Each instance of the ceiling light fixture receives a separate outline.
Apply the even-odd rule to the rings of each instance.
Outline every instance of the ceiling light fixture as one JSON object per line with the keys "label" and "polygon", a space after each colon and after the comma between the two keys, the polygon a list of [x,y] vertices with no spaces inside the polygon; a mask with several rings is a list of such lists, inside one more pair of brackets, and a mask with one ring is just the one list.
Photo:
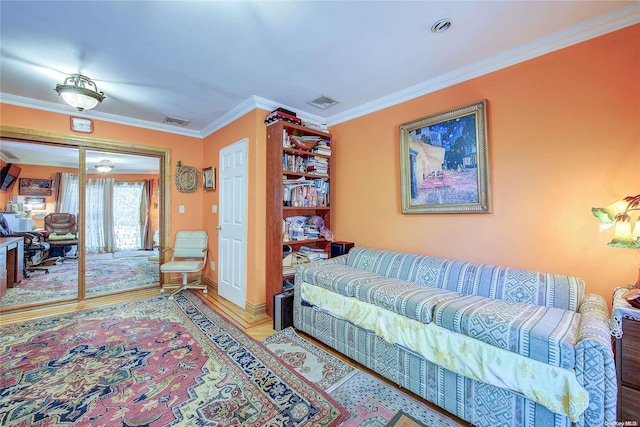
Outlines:
{"label": "ceiling light fixture", "polygon": [[107,173],[113,170],[114,168],[114,164],[109,160],[104,159],[106,160],[101,160],[97,165],[96,163],[95,167],[99,172],[103,173]]}
{"label": "ceiling light fixture", "polygon": [[99,92],[95,83],[87,77],[79,74],[73,74],[64,80],[64,84],[57,84],[54,90],[63,97],[66,103],[80,111],[92,109],[105,99],[104,92]]}

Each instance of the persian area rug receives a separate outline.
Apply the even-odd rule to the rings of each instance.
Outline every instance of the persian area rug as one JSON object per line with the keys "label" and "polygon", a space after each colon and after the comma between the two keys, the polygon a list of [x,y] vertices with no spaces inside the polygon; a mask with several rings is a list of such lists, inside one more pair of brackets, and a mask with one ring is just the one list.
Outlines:
{"label": "persian area rug", "polygon": [[338,384],[347,379],[356,372],[356,368],[344,362],[297,335],[294,329],[290,327],[262,340],[264,344],[290,367],[294,369],[308,380],[323,390],[330,390]]}
{"label": "persian area rug", "polygon": [[[428,427],[457,427],[461,425],[452,419],[438,412],[416,399],[368,373],[354,367],[331,355],[298,335],[293,328],[287,328],[261,341],[285,363],[316,385],[324,389],[343,407],[350,413],[348,417],[339,427],[385,427],[401,411]],[[397,417],[403,422],[410,419]]]}
{"label": "persian area rug", "polygon": [[224,320],[190,292],[181,292],[173,302],[162,296],[0,327],[0,426],[239,426],[334,426],[340,424],[346,413],[331,397],[287,368],[264,346]]}
{"label": "persian area rug", "polygon": [[[86,294],[90,296],[122,290],[154,285],[159,284],[159,264],[150,262],[144,257],[132,257],[134,258],[108,259],[87,259],[85,276]],[[62,264],[47,266],[49,273],[40,272],[31,272],[29,277],[7,290],[5,296],[0,299],[2,307],[69,298],[75,298],[77,295],[78,267],[77,261],[65,260]]]}

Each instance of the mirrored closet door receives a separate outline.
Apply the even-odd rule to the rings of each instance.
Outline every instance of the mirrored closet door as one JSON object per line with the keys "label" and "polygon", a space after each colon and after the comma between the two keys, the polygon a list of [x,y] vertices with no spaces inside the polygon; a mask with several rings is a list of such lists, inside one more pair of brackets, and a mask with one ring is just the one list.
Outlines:
{"label": "mirrored closet door", "polygon": [[4,222],[2,234],[23,237],[23,256],[11,257],[10,262],[22,260],[22,265],[14,266],[22,270],[22,278],[11,279],[6,291],[0,300],[0,305],[3,310],[23,306],[30,307],[48,303],[78,300],[78,265],[77,258],[64,259],[64,252],[55,244],[57,236],[48,226],[51,215],[56,212],[56,206],[65,211],[73,211],[76,219],[79,205],[78,179],[79,163],[79,149],[72,147],[55,146],[2,139],[0,147],[3,162],[14,170],[15,178],[12,186],[2,190],[5,201],[1,214]]}
{"label": "mirrored closet door", "polygon": [[[18,184],[21,178],[32,178],[43,181],[50,181],[51,189],[42,206],[40,198],[27,201],[39,204],[25,208],[26,202],[20,207],[30,214],[32,234],[42,234],[49,245],[46,262],[33,262],[29,257],[24,266],[26,276],[0,298],[0,308],[6,313],[32,308],[145,289],[160,288],[163,278],[159,273],[160,253],[169,233],[168,220],[165,214],[169,201],[168,175],[171,153],[166,149],[86,138],[78,138],[0,126],[1,136],[0,154],[4,164],[10,163],[20,166],[22,170],[13,190],[0,193],[8,203],[16,196],[16,203],[21,201]],[[54,232],[46,230],[46,216],[55,216],[56,228]],[[76,224],[69,229],[63,228],[65,218],[71,218]]]}
{"label": "mirrored closet door", "polygon": [[85,220],[84,226],[86,263],[85,286],[87,296],[102,294],[118,293],[123,290],[142,289],[157,285],[159,281],[159,212],[158,189],[160,170],[159,158],[155,157],[105,151],[86,150]]}

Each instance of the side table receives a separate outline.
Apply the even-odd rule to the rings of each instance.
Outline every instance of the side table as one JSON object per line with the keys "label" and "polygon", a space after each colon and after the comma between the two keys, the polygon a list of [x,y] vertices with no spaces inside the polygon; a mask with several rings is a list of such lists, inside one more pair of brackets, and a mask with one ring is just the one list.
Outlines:
{"label": "side table", "polygon": [[629,289],[625,288],[618,288],[614,291],[613,300],[613,305],[611,322],[612,334],[615,338],[615,349],[616,371],[618,388],[617,419],[622,422],[635,422],[640,423],[640,309],[633,308],[621,295]]}

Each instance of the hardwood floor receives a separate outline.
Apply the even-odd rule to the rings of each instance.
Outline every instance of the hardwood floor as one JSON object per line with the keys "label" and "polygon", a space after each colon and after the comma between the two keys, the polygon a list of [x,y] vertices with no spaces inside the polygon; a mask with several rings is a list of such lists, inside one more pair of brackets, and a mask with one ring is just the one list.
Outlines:
{"label": "hardwood floor", "polygon": [[[245,311],[214,293],[210,292],[205,295],[201,294],[207,302],[215,311],[255,340],[259,341],[276,333],[273,326],[271,317],[265,316],[257,319],[247,315]],[[159,289],[146,291],[117,296],[111,296],[58,306],[10,314],[4,314],[0,316],[0,326],[13,323],[49,316],[98,307],[106,305],[159,295]],[[371,374],[391,385],[400,389],[397,385],[336,351],[302,332],[296,331],[301,337],[347,363]],[[404,393],[412,396],[425,404],[435,411],[455,420],[461,426],[471,426],[470,424],[445,411],[407,390],[401,389]]]}

